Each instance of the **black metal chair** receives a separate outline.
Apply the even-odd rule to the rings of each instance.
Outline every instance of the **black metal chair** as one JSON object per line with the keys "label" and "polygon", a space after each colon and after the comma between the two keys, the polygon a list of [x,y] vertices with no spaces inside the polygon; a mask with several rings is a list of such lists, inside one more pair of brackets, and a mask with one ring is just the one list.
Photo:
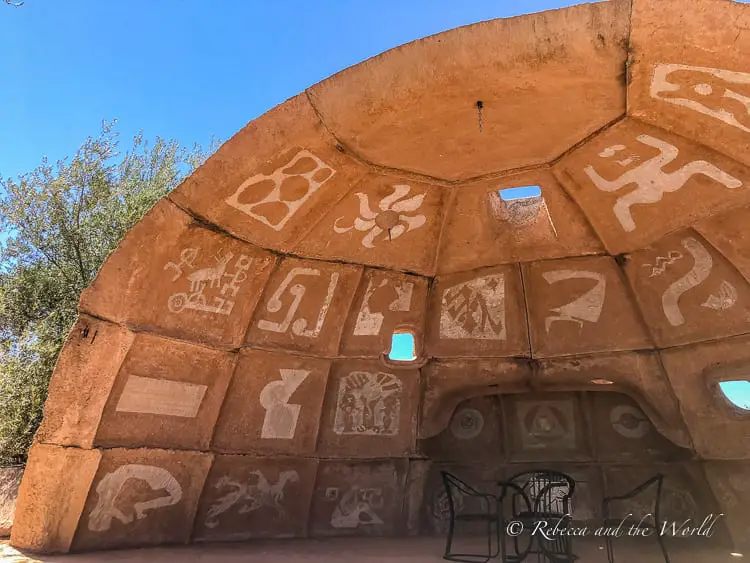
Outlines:
{"label": "black metal chair", "polygon": [[[571,563],[577,559],[572,550],[572,542],[569,535],[554,532],[555,526],[559,529],[568,527],[571,520],[570,501],[575,489],[575,481],[569,476],[560,472],[548,470],[538,470],[520,473],[499,484],[502,490],[501,498],[505,495],[508,488],[514,489],[510,497],[511,501],[512,520],[523,525],[524,534],[513,535],[513,554],[508,555],[506,561],[510,563],[519,563],[531,554],[536,554],[539,561],[542,557],[553,563]],[[526,546],[521,550],[520,543],[521,537],[526,537]]]}
{"label": "black metal chair", "polygon": [[[441,474],[447,497],[450,517],[444,557],[445,560],[472,563],[485,563],[496,557],[505,546],[500,541],[500,530],[503,523],[502,516],[502,497],[478,491],[450,473],[441,470]],[[452,553],[456,522],[473,522],[486,523],[487,543],[486,553]]]}
{"label": "black metal chair", "polygon": [[[628,524],[639,524],[641,528],[651,531],[656,537],[664,557],[665,563],[670,563],[669,556],[661,533],[662,529],[662,523],[660,517],[660,508],[664,478],[663,474],[658,474],[623,495],[606,497],[601,505],[605,528],[610,528],[613,532],[623,521],[628,522],[629,518],[633,517]],[[631,500],[653,488],[655,489],[655,496],[652,501],[653,512],[642,515],[629,514],[623,518],[612,517],[610,513],[610,504],[619,501]],[[605,538],[608,562],[614,563],[613,533],[606,533]],[[642,517],[651,517],[651,521],[647,518]]]}

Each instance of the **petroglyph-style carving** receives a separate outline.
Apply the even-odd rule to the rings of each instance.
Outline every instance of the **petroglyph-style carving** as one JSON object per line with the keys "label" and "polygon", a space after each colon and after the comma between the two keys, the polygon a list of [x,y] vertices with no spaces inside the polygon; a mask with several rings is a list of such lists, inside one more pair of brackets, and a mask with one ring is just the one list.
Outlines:
{"label": "petroglyph-style carving", "polygon": [[[652,98],[691,109],[746,132],[750,134],[750,96],[739,93],[729,88],[740,86],[750,90],[750,73],[732,71],[713,68],[661,63],[655,65],[650,92]],[[670,82],[671,74],[681,72],[687,72],[695,75],[691,81],[692,87],[689,91],[678,83]]]}
{"label": "petroglyph-style carving", "polygon": [[209,528],[216,528],[219,524],[219,516],[241,501],[246,501],[238,510],[238,514],[245,514],[256,511],[264,507],[272,508],[279,518],[284,518],[286,513],[282,503],[284,499],[284,490],[288,482],[299,482],[299,476],[297,472],[292,470],[279,473],[278,481],[272,486],[261,471],[251,471],[249,475],[257,477],[255,483],[251,483],[252,478],[244,483],[233,480],[227,476],[220,478],[213,487],[218,490],[229,488],[234,489],[221,497],[212,505],[207,514],[205,525]]}
{"label": "petroglyph-style carving", "polygon": [[426,218],[423,214],[409,215],[405,213],[417,211],[421,206],[425,197],[424,193],[415,195],[407,199],[404,199],[411,189],[410,185],[393,185],[394,192],[380,200],[377,211],[371,211],[368,195],[361,193],[356,193],[360,203],[359,216],[355,218],[352,226],[346,227],[339,226],[339,221],[346,218],[342,216],[335,220],[333,229],[338,234],[346,233],[354,229],[360,232],[367,232],[361,242],[362,246],[373,249],[378,235],[384,234],[382,240],[393,240],[410,231],[418,229],[426,223]]}
{"label": "petroglyph-style carving", "polygon": [[440,322],[440,337],[448,339],[474,339],[505,340],[507,336],[505,318],[505,287],[503,274],[491,274],[454,285],[443,292]]}
{"label": "petroglyph-style carving", "polygon": [[[247,279],[247,273],[254,259],[242,254],[234,263],[234,272],[227,272],[227,267],[234,256],[230,251],[224,254],[218,253],[214,258],[216,265],[195,270],[194,262],[200,250],[189,248],[182,251],[178,262],[168,262],[163,269],[172,269],[176,272],[171,281],[174,282],[183,277],[185,267],[193,271],[186,276],[189,286],[189,291],[172,294],[168,300],[168,309],[175,314],[187,309],[203,311],[226,315],[230,314],[234,306],[234,300],[241,286]],[[213,293],[210,303],[208,293]]]}
{"label": "petroglyph-style carving", "polygon": [[373,310],[373,302],[378,301],[377,296],[386,292],[390,295],[386,298],[392,298],[388,304],[388,310],[396,312],[406,312],[410,310],[414,284],[410,282],[393,282],[387,279],[383,279],[375,285],[375,279],[370,279],[367,287],[354,329],[354,336],[376,336],[380,334],[384,318],[384,314]]}
{"label": "petroglyph-style carving", "polygon": [[295,335],[315,338],[320,334],[338,282],[339,276],[337,272],[332,272],[326,296],[317,318],[314,328],[308,329],[308,320],[303,318],[294,319],[307,288],[301,284],[289,286],[297,276],[320,276],[322,271],[312,268],[304,268],[298,267],[291,270],[269,300],[265,308],[270,312],[275,313],[281,311],[283,306],[281,298],[288,287],[289,293],[293,296],[293,300],[287,311],[286,317],[279,322],[274,322],[267,320],[258,321],[258,327],[264,330],[280,333],[285,333],[292,325],[292,331]]}
{"label": "petroglyph-style carving", "polygon": [[451,433],[457,438],[461,440],[470,440],[480,435],[484,427],[485,422],[482,413],[476,409],[470,408],[463,408],[454,414],[450,426]]}
{"label": "petroglyph-style carving", "polygon": [[655,259],[654,264],[643,264],[642,267],[651,268],[650,278],[656,277],[664,273],[667,269],[667,267],[682,259],[684,256],[680,251],[670,251],[665,258],[660,256]]}
{"label": "petroglyph-style carving", "polygon": [[399,428],[400,403],[403,384],[400,379],[390,374],[355,371],[340,380],[333,431],[340,435],[397,435]]}
{"label": "petroglyph-style carving", "polygon": [[345,528],[351,529],[364,525],[375,525],[384,523],[375,510],[384,507],[384,500],[382,488],[360,488],[355,485],[342,495],[340,501],[333,511],[330,522],[332,527],[340,529]]}
{"label": "petroglyph-style carving", "polygon": [[96,492],[98,496],[97,504],[89,515],[88,524],[89,531],[102,532],[110,529],[113,518],[124,524],[130,524],[134,518],[132,514],[126,514],[116,507],[117,498],[128,479],[136,479],[146,482],[153,491],[166,491],[168,496],[161,496],[148,501],[138,502],[133,503],[134,517],[139,520],[146,518],[146,512],[178,503],[182,497],[182,488],[168,470],[159,467],[136,464],[128,464],[120,467],[116,470],[105,475],[96,487]]}
{"label": "petroglyph-style carving", "polygon": [[550,447],[571,449],[575,447],[575,432],[573,410],[573,406],[570,402],[562,401],[547,401],[533,403],[521,402],[518,406],[518,411],[523,449],[531,450]]}
{"label": "petroglyph-style carving", "polygon": [[[434,493],[431,505],[431,521],[434,532],[439,535],[447,533],[450,523],[450,500],[447,493],[444,488],[440,488]],[[451,488],[455,513],[460,515],[464,510],[464,496],[455,488]]]}
{"label": "petroglyph-style carving", "polygon": [[710,295],[707,299],[701,306],[707,308],[717,310],[725,310],[731,308],[737,302],[738,296],[737,290],[732,284],[725,280],[722,280],[718,293]]}
{"label": "petroglyph-style carving", "polygon": [[[672,326],[680,326],[686,321],[680,310],[678,302],[680,297],[688,291],[702,284],[709,276],[713,267],[713,259],[707,249],[696,239],[689,237],[682,240],[682,246],[693,256],[694,264],[691,270],[684,276],[670,285],[662,296],[662,307],[667,319]],[[737,302],[737,292],[733,285],[725,280],[721,283],[718,295],[712,295],[703,303],[703,307],[719,310],[730,309]]]}
{"label": "petroglyph-style carving", "polygon": [[281,231],[290,219],[321,186],[333,177],[335,170],[307,150],[300,150],[288,164],[277,169],[271,175],[257,174],[242,183],[235,193],[225,200],[227,204],[250,216],[277,231]]}
{"label": "petroglyph-style carving", "polygon": [[[703,160],[693,161],[672,172],[665,172],[664,168],[675,160],[679,153],[677,147],[649,135],[641,135],[636,138],[640,143],[658,149],[660,154],[629,170],[616,179],[611,181],[600,176],[592,166],[588,166],[583,170],[600,191],[613,192],[634,183],[637,188],[625,195],[619,197],[613,208],[616,217],[625,231],[632,232],[636,227],[631,212],[631,206],[641,204],[652,204],[661,201],[664,194],[674,192],[682,188],[694,175],[701,174],[731,189],[742,187],[742,182],[713,165]],[[627,148],[623,145],[615,145],[607,148],[598,155],[603,158],[611,158]],[[626,168],[639,160],[638,155],[632,155],[628,158],[616,162]]]}
{"label": "petroglyph-style carving", "polygon": [[578,279],[590,279],[597,282],[593,288],[580,297],[565,305],[550,310],[558,314],[547,316],[545,320],[546,330],[548,334],[553,322],[560,321],[576,322],[582,330],[584,321],[592,323],[598,322],[603,308],[606,286],[606,280],[604,275],[596,272],[569,270],[557,270],[543,273],[544,278],[549,285],[563,280]]}
{"label": "petroglyph-style carving", "polygon": [[630,405],[619,405],[612,408],[610,412],[610,422],[613,428],[616,432],[624,437],[632,439],[639,439],[644,437],[649,431],[651,424],[647,416],[639,409]]}
{"label": "petroglyph-style carving", "polygon": [[119,412],[139,413],[194,418],[197,414],[201,403],[207,389],[207,385],[194,384],[182,382],[150,378],[131,375],[128,378],[115,410]]}
{"label": "petroglyph-style carving", "polygon": [[307,370],[297,369],[280,369],[281,380],[268,383],[263,389],[259,396],[260,403],[266,411],[260,437],[267,439],[292,439],[294,436],[301,408],[298,404],[288,404],[290,398],[311,372]]}

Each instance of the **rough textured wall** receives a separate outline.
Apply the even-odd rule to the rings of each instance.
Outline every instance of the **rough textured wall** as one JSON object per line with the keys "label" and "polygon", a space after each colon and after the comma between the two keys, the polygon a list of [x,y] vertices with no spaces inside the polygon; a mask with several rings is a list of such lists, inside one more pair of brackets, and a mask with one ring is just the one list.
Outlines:
{"label": "rough textured wall", "polygon": [[[341,72],[248,124],[131,231],[81,298],[81,313],[56,366],[46,410],[21,487],[12,544],[33,550],[60,551],[220,539],[430,532],[441,524],[434,485],[437,468],[462,463],[486,480],[538,463],[569,469],[580,478],[579,516],[595,518],[602,492],[618,493],[659,470],[667,472],[671,511],[701,516],[719,503],[737,544],[746,541],[750,418],[719,395],[717,381],[746,377],[750,359],[750,257],[745,226],[750,215],[750,7],[725,0],[614,0],[460,28],[404,46]],[[404,366],[383,358],[395,330],[409,330],[417,337],[417,360]],[[532,184],[542,189],[539,197],[507,201],[497,191]]]}

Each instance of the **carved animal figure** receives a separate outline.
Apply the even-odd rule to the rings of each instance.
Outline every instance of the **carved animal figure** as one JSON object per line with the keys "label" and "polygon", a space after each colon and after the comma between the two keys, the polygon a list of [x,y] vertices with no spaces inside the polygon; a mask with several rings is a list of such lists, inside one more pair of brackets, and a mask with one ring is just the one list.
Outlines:
{"label": "carved animal figure", "polygon": [[191,282],[190,291],[194,293],[202,291],[206,283],[209,283],[209,287],[212,288],[220,285],[221,281],[225,274],[226,266],[233,256],[233,253],[230,252],[223,256],[217,256],[214,258],[218,264],[213,267],[205,268],[195,271],[186,277]]}

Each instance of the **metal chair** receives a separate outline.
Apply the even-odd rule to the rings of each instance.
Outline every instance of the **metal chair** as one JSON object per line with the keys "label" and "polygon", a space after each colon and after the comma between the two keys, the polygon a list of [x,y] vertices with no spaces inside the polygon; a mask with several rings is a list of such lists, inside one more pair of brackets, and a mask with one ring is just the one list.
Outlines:
{"label": "metal chair", "polygon": [[[644,516],[653,516],[653,522],[634,518],[633,523],[639,523],[642,528],[654,531],[666,563],[671,563],[661,532],[662,525],[660,517],[660,508],[664,477],[664,474],[658,474],[625,494],[617,496],[605,497],[602,504],[602,512],[604,519],[604,526],[613,530],[633,514],[629,514],[624,518],[611,518],[610,513],[610,504],[613,502],[633,499],[651,488],[655,488],[655,496],[653,500],[653,512]],[[607,533],[605,537],[608,561],[610,563],[614,563],[613,534]]]}
{"label": "metal chair", "polygon": [[539,561],[542,557],[553,563],[570,563],[577,559],[572,550],[572,542],[569,535],[554,533],[554,527],[567,528],[571,519],[570,501],[575,489],[575,481],[569,476],[560,472],[548,470],[536,470],[516,474],[505,482],[499,483],[503,491],[501,497],[505,495],[508,488],[512,488],[511,500],[512,520],[522,523],[528,543],[524,549],[520,549],[520,534],[513,537],[513,554],[507,556],[507,563],[519,563],[531,554],[536,554]]}
{"label": "metal chair", "polygon": [[[502,549],[504,558],[504,543],[501,547],[500,536],[500,531],[502,524],[501,497],[478,491],[450,473],[441,470],[441,474],[447,497],[450,517],[444,557],[445,560],[472,563],[484,563],[496,557]],[[456,522],[484,522],[487,526],[487,553],[452,553],[454,538],[455,526]],[[475,507],[467,506],[472,504],[479,505]]]}

